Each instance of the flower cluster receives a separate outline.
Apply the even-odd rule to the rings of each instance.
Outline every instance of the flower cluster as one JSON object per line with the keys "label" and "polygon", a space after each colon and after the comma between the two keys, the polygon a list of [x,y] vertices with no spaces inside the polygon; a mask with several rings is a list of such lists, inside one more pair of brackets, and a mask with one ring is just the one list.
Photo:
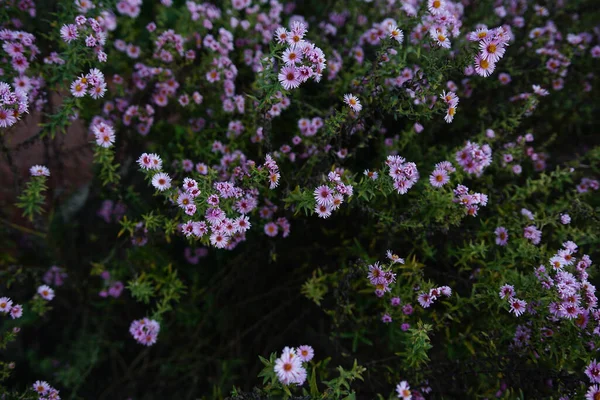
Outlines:
{"label": "flower cluster", "polygon": [[108,27],[111,27],[112,18],[100,18],[97,20],[93,18],[87,18],[83,15],[78,15],[75,19],[75,24],[66,24],[61,27],[60,32],[61,37],[64,42],[70,43],[80,37],[84,39],[85,46],[93,49],[99,62],[107,62],[107,55],[104,50],[104,46],[106,43]]}
{"label": "flower cluster", "polygon": [[459,102],[459,98],[454,92],[450,91],[449,92],[443,91],[440,97],[445,103],[448,106],[445,118],[444,118],[447,123],[452,123]]}
{"label": "flower cluster", "polygon": [[279,81],[284,89],[288,90],[296,88],[311,78],[318,82],[321,80],[322,74],[326,67],[326,63],[325,56],[322,50],[314,44],[304,39],[308,27],[303,23],[295,20],[291,25],[289,31],[283,27],[278,28],[275,33],[275,39],[280,44],[284,44],[285,48],[281,58],[284,64],[280,70],[278,76]]}
{"label": "flower cluster", "polygon": [[487,144],[481,145],[467,141],[466,145],[461,150],[457,151],[455,159],[459,164],[467,173],[479,176],[482,174],[484,169],[492,163],[492,152],[491,147]]}
{"label": "flower cluster", "polygon": [[499,295],[501,299],[506,299],[509,304],[510,308],[510,312],[515,314],[517,317],[523,314],[526,310],[527,303],[523,300],[514,297],[516,293],[513,285],[505,284],[500,289]]}
{"label": "flower cluster", "polygon": [[111,280],[110,272],[106,271],[101,272],[101,277],[103,280],[105,289],[102,290],[97,294],[101,297],[105,298],[109,296],[114,298],[118,298],[121,294],[124,289],[124,285],[121,281],[117,281]]}
{"label": "flower cluster", "polygon": [[24,90],[18,90],[12,91],[10,85],[4,82],[0,82],[0,128],[6,128],[11,126],[21,119],[21,114],[28,112],[28,96]]}
{"label": "flower cluster", "polygon": [[83,75],[73,81],[70,87],[72,95],[79,98],[83,97],[88,93],[94,100],[104,96],[107,90],[104,74],[99,70],[93,67],[87,75]]}
{"label": "flower cluster", "polygon": [[389,168],[389,175],[393,180],[393,187],[397,190],[398,194],[406,194],[410,188],[412,188],[419,178],[419,173],[416,164],[412,162],[406,162],[406,158],[396,155],[389,155],[386,160],[386,164]]}
{"label": "flower cluster", "polygon": [[540,243],[542,235],[542,232],[533,225],[530,225],[524,228],[524,230],[523,237],[530,240],[532,244],[536,245]]}
{"label": "flower cluster", "polygon": [[392,272],[391,268],[385,268],[380,265],[378,261],[373,264],[368,266],[369,273],[368,274],[368,278],[370,282],[375,288],[375,293],[377,297],[383,297],[385,293],[390,292],[390,285],[396,281],[396,273]]}
{"label": "flower cluster", "polygon": [[39,396],[38,399],[41,400],[60,400],[59,391],[49,385],[46,381],[42,381],[38,380],[33,385],[33,389],[35,393]]}
{"label": "flower cluster", "polygon": [[481,193],[469,193],[469,188],[463,185],[459,184],[454,191],[454,197],[453,201],[463,205],[467,214],[472,216],[476,216],[480,207],[486,206],[488,201],[488,195]]}
{"label": "flower cluster", "polygon": [[115,140],[115,131],[112,125],[108,123],[102,122],[92,123],[90,128],[94,135],[97,145],[102,147],[107,148],[113,145]]}
{"label": "flower cluster", "polygon": [[62,286],[64,284],[64,280],[68,277],[68,275],[63,268],[54,265],[44,274],[43,281],[48,285],[52,285],[58,287]]}
{"label": "flower cluster", "polygon": [[341,174],[336,171],[333,171],[328,174],[328,185],[321,185],[314,189],[313,194],[316,203],[314,211],[321,218],[325,219],[331,216],[332,212],[339,209],[344,200],[344,196],[349,197],[353,195],[353,186],[342,183]]}
{"label": "flower cluster", "polygon": [[13,304],[13,302],[10,298],[6,297],[0,297],[0,313],[6,314],[10,314],[11,318],[14,319],[20,318],[22,316],[23,310],[22,306],[17,304]]}
{"label": "flower cluster", "polygon": [[497,63],[504,55],[509,42],[513,36],[508,26],[502,26],[492,29],[483,26],[472,32],[467,35],[470,41],[479,42],[479,52],[475,58],[474,68],[476,73],[481,76],[486,77],[490,75],[494,72]]}
{"label": "flower cluster", "polygon": [[129,330],[130,333],[137,342],[146,346],[150,346],[156,343],[157,339],[160,329],[160,325],[157,321],[146,318],[141,319],[132,321]]}
{"label": "flower cluster", "polygon": [[279,381],[286,386],[291,384],[302,385],[306,381],[307,373],[304,363],[310,362],[314,356],[314,351],[312,347],[304,344],[296,349],[288,347],[284,348],[281,355],[275,362],[274,370]]}
{"label": "flower cluster", "polygon": [[448,286],[442,286],[437,288],[433,288],[426,292],[421,293],[417,298],[418,302],[423,308],[427,308],[431,306],[437,299],[443,295],[447,297],[451,296],[453,290]]}

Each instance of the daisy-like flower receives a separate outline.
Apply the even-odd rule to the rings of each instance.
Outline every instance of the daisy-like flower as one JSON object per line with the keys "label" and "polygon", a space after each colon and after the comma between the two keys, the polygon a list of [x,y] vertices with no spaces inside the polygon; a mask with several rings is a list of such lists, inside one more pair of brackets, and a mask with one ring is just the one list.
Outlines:
{"label": "daisy-like flower", "polygon": [[350,108],[356,112],[360,112],[362,110],[362,106],[359,101],[358,97],[355,96],[351,94],[345,94],[344,97],[344,103],[345,103],[350,106]]}
{"label": "daisy-like flower", "polygon": [[280,173],[278,172],[270,172],[269,177],[270,185],[270,189],[274,189],[275,188],[279,185]]}
{"label": "daisy-like flower", "polygon": [[68,25],[63,25],[60,30],[60,34],[62,39],[67,43],[69,43],[73,40],[77,39],[78,35],[77,25],[70,24]]}
{"label": "daisy-like flower", "polygon": [[157,190],[162,191],[169,189],[171,186],[171,179],[167,173],[160,172],[155,174],[152,179],[152,184]]}
{"label": "daisy-like flower", "polygon": [[289,32],[283,27],[279,27],[275,32],[275,37],[277,42],[281,44],[286,43],[287,43],[288,39],[290,36],[290,32]]}
{"label": "daisy-like flower", "polygon": [[509,74],[505,73],[500,73],[498,76],[498,78],[502,85],[506,85],[510,83],[511,82],[511,78]]}
{"label": "daisy-like flower", "polygon": [[534,93],[540,96],[545,96],[549,95],[549,94],[548,90],[544,89],[539,85],[532,85],[532,86]]}
{"label": "daisy-like flower", "polygon": [[378,176],[378,173],[375,171],[371,171],[368,169],[364,171],[364,175],[371,179],[372,180],[377,180]]}
{"label": "daisy-like flower", "polygon": [[102,147],[107,148],[113,145],[115,140],[115,134],[114,130],[111,126],[101,122],[101,123],[93,126],[92,130],[96,138],[96,143]]}
{"label": "daisy-like flower", "polygon": [[503,56],[505,52],[505,47],[501,43],[496,40],[492,39],[487,39],[479,42],[481,53],[481,57],[489,62],[494,63],[498,62]]}
{"label": "daisy-like flower", "polygon": [[10,298],[6,297],[1,297],[0,300],[0,312],[5,314],[11,311],[13,302],[12,301]]}
{"label": "daisy-like flower", "polygon": [[314,356],[314,349],[310,346],[306,345],[302,345],[297,348],[296,351],[297,356],[301,359],[302,362],[308,362],[312,360]]}
{"label": "daisy-like flower", "polygon": [[443,186],[449,182],[450,178],[446,170],[440,168],[436,168],[432,173],[429,178],[430,184],[434,187],[438,188]]}
{"label": "daisy-like flower", "polygon": [[265,234],[271,237],[273,237],[277,236],[278,232],[278,226],[274,222],[270,222],[265,225],[264,230]]}
{"label": "daisy-like flower", "polygon": [[494,232],[496,236],[496,237],[495,241],[497,245],[504,246],[507,244],[508,238],[508,232],[506,228],[502,227],[497,227]]}
{"label": "daisy-like flower", "polygon": [[329,187],[325,185],[321,185],[314,190],[313,194],[316,201],[317,205],[325,205],[327,206],[333,204],[333,190],[329,188]]}
{"label": "daisy-like flower", "polygon": [[591,383],[600,383],[600,365],[594,358],[586,368],[585,371],[586,376],[589,378]]}
{"label": "daisy-like flower", "polygon": [[35,165],[31,167],[29,171],[32,176],[50,176],[50,172],[48,168],[44,166],[40,165]]}
{"label": "daisy-like flower", "polygon": [[437,15],[441,13],[445,8],[445,1],[443,0],[428,0],[428,8],[429,12],[433,15]]}
{"label": "daisy-like flower", "polygon": [[50,286],[44,285],[42,285],[38,287],[37,292],[44,300],[51,301],[54,297],[54,290],[49,287]]}
{"label": "daisy-like flower", "polygon": [[421,293],[418,297],[417,299],[420,304],[423,308],[427,308],[430,307],[434,300],[432,296],[428,293]]}
{"label": "daisy-like flower", "polygon": [[22,306],[17,304],[18,305],[15,305],[11,308],[10,313],[12,319],[17,319],[21,317],[23,312],[23,310]]}
{"label": "daisy-like flower", "polygon": [[38,380],[33,385],[33,389],[37,394],[41,396],[46,394],[50,391],[50,386],[47,382]]}
{"label": "daisy-like flower", "polygon": [[326,205],[322,204],[324,205],[316,205],[315,209],[315,213],[321,218],[325,219],[332,215],[331,214],[332,210],[330,205]]}
{"label": "daisy-like flower", "polygon": [[515,295],[515,291],[513,286],[512,285],[504,284],[500,289],[499,295],[501,299],[505,299],[506,298],[510,299]]}
{"label": "daisy-like flower", "polygon": [[17,120],[14,116],[14,114],[12,111],[4,109],[5,108],[0,107],[0,127],[4,127],[3,128],[11,126],[15,124]]}
{"label": "daisy-like flower", "polygon": [[524,300],[522,300],[514,298],[510,298],[509,300],[510,306],[510,312],[514,313],[517,317],[521,315],[525,312],[527,304]]}
{"label": "daisy-like flower", "polygon": [[398,399],[399,398],[403,400],[410,400],[412,399],[412,395],[410,390],[410,386],[408,385],[407,381],[401,381],[396,387],[396,391],[398,395]]}
{"label": "daisy-like flower", "polygon": [[600,387],[597,385],[593,385],[591,386],[590,386],[585,396],[585,400],[600,400]]}
{"label": "daisy-like flower", "polygon": [[295,66],[289,65],[282,68],[278,76],[280,82],[284,89],[288,90],[293,89],[299,87],[301,82],[299,78],[299,74],[298,70]]}
{"label": "daisy-like flower", "polygon": [[287,347],[283,350],[281,357],[276,360],[274,370],[278,379],[283,385],[287,385],[301,381],[304,368],[302,367],[301,360],[291,348]]}
{"label": "daisy-like flower", "polygon": [[395,40],[399,43],[401,44],[404,40],[404,36],[403,31],[396,26],[394,25],[389,25],[388,27],[388,31],[390,38]]}
{"label": "daisy-like flower", "polygon": [[397,254],[392,253],[392,251],[391,250],[387,250],[386,255],[387,258],[395,264],[396,263],[404,264],[405,262],[405,260],[397,255]]}
{"label": "daisy-like flower", "polygon": [[456,113],[456,106],[452,106],[452,105],[448,107],[445,117],[444,116],[444,120],[448,123],[451,123]]}
{"label": "daisy-like flower", "polygon": [[71,92],[74,97],[79,97],[77,98],[83,97],[86,95],[87,91],[87,85],[83,83],[78,80],[75,80],[71,85]]}
{"label": "daisy-like flower", "polygon": [[301,54],[300,52],[296,50],[295,46],[291,46],[291,47],[285,50],[282,57],[283,60],[286,65],[291,66],[295,65],[299,62],[301,61]]}
{"label": "daisy-like flower", "polygon": [[486,77],[490,75],[494,72],[495,67],[495,63],[489,61],[485,59],[480,55],[482,54],[478,54],[475,58],[475,70],[477,74],[481,76]]}
{"label": "daisy-like flower", "polygon": [[440,30],[433,27],[430,31],[430,35],[431,37],[435,42],[438,46],[448,49],[452,46],[446,32],[444,29]]}

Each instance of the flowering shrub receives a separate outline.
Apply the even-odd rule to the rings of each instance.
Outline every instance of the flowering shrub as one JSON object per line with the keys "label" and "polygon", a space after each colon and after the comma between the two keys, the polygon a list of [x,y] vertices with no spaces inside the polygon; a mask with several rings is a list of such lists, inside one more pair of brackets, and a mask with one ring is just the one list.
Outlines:
{"label": "flowering shrub", "polygon": [[600,15],[594,1],[456,0],[350,0],[341,2],[257,0],[191,1],[6,0],[0,4],[0,168],[3,183],[0,267],[0,398],[36,399],[357,398],[600,399],[600,313],[596,291],[600,236],[600,163],[598,79],[600,64]]}

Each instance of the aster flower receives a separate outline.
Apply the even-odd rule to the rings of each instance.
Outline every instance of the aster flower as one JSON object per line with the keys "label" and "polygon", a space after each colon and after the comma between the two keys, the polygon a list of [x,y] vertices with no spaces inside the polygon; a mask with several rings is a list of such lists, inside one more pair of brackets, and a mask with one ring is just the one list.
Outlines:
{"label": "aster flower", "polygon": [[31,167],[29,171],[32,176],[50,176],[50,172],[48,168],[44,166],[40,165],[35,165]]}
{"label": "aster flower", "polygon": [[46,285],[42,285],[38,287],[37,292],[44,300],[51,301],[54,297],[54,290],[49,287],[49,286]]}
{"label": "aster flower", "polygon": [[398,395],[397,397],[403,400],[410,400],[412,399],[412,395],[410,390],[410,386],[408,385],[407,381],[401,381],[396,387],[396,391]]}
{"label": "aster flower", "polygon": [[597,385],[593,385],[589,387],[585,397],[586,400],[599,400],[600,398],[600,387]]}
{"label": "aster flower", "polygon": [[510,308],[510,312],[514,314],[518,317],[524,313],[526,309],[527,303],[523,300],[518,299],[514,298],[510,298],[509,300]]}
{"label": "aster flower", "polygon": [[312,360],[314,356],[314,351],[312,347],[307,345],[302,345],[297,348],[296,351],[297,356],[299,357],[302,362],[308,362]]}
{"label": "aster flower", "polygon": [[281,356],[275,362],[274,370],[279,381],[284,385],[297,384],[304,381],[306,372],[301,363],[301,359],[296,355],[292,348],[286,347],[283,351]]}
{"label": "aster flower", "polygon": [[429,33],[431,37],[438,46],[448,49],[452,46],[446,32],[445,29],[440,29],[432,28]]}
{"label": "aster flower", "polygon": [[21,305],[16,304],[11,308],[10,313],[12,319],[17,319],[21,317],[23,312],[23,309]]}
{"label": "aster flower", "polygon": [[129,330],[130,333],[137,342],[146,346],[150,346],[156,343],[159,331],[160,331],[160,325],[157,321],[146,318],[139,320],[134,320],[131,324]]}
{"label": "aster flower", "polygon": [[331,206],[323,204],[324,205],[318,205],[318,203],[315,207],[315,213],[321,218],[327,219],[330,215],[331,217],[332,210]]}
{"label": "aster flower", "polygon": [[396,263],[404,264],[405,263],[404,259],[395,254],[390,250],[387,250],[386,255],[387,258],[395,264]]}
{"label": "aster flower", "polygon": [[48,393],[50,389],[50,385],[45,381],[43,381],[37,380],[33,385],[33,389],[38,395],[42,396]]}
{"label": "aster flower", "polygon": [[600,383],[600,365],[594,358],[589,364],[586,368],[585,371],[586,376],[589,378],[591,383]]}
{"label": "aster flower", "polygon": [[508,239],[508,232],[506,228],[502,227],[497,227],[494,232],[496,236],[496,244],[502,246],[506,246]]}
{"label": "aster flower", "polygon": [[448,183],[450,179],[448,173],[443,169],[436,168],[432,173],[429,178],[430,184],[434,187],[438,188],[443,186]]}
{"label": "aster flower", "polygon": [[351,109],[356,112],[360,112],[362,110],[362,106],[359,101],[358,97],[355,96],[351,94],[345,94],[344,97],[344,103],[345,103],[350,106]]}
{"label": "aster flower", "polygon": [[481,54],[477,54],[475,58],[475,72],[479,75],[485,77],[489,76],[490,75],[494,72],[495,67],[495,63],[487,60],[482,57]]}
{"label": "aster flower", "polygon": [[499,295],[501,299],[506,299],[504,298],[512,299],[515,294],[515,291],[513,286],[512,285],[504,284],[500,289]]}
{"label": "aster flower", "polygon": [[152,184],[157,190],[162,191],[169,189],[171,186],[171,179],[168,174],[161,172],[155,174],[152,178]]}
{"label": "aster flower", "polygon": [[506,51],[502,43],[494,39],[484,39],[479,43],[481,54],[480,52],[481,57],[491,63],[495,63],[499,61],[504,55]]}
{"label": "aster flower", "polygon": [[13,307],[13,303],[11,299],[7,297],[1,297],[0,300],[0,313],[4,313],[5,314],[11,311],[12,307]]}
{"label": "aster flower", "polygon": [[403,31],[396,26],[395,25],[391,25],[388,27],[388,31],[390,38],[395,40],[399,43],[401,44],[404,40],[404,36]]}
{"label": "aster flower", "polygon": [[321,185],[314,190],[313,195],[318,206],[319,205],[323,205],[330,206],[333,202],[333,195],[334,193],[332,189],[325,185]]}
{"label": "aster flower", "polygon": [[266,234],[271,237],[275,237],[278,233],[279,228],[278,227],[274,222],[270,222],[265,225],[264,230],[265,234]]}
{"label": "aster flower", "polygon": [[298,69],[294,66],[284,66],[279,73],[278,78],[280,82],[284,89],[288,90],[296,88],[300,86],[299,74]]}

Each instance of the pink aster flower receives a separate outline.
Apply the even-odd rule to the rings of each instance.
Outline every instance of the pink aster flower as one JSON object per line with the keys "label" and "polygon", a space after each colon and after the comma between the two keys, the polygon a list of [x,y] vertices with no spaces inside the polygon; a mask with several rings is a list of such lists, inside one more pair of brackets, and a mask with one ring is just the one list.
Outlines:
{"label": "pink aster flower", "polygon": [[50,176],[50,172],[48,168],[44,166],[40,165],[35,165],[31,167],[29,171],[32,176]]}
{"label": "pink aster flower", "polygon": [[278,233],[278,228],[277,224],[273,222],[270,222],[265,225],[264,230],[265,234],[266,234],[271,237],[275,237]]}
{"label": "pink aster flower", "polygon": [[331,205],[333,202],[333,190],[329,188],[329,187],[325,185],[321,185],[314,190],[313,194],[316,201],[317,205]]}
{"label": "pink aster flower", "polygon": [[299,346],[296,350],[297,355],[301,360],[303,362],[308,362],[312,360],[314,356],[314,351],[312,347],[307,345],[301,345],[303,346]]}
{"label": "pink aster flower", "polygon": [[23,312],[23,310],[22,306],[17,304],[18,305],[15,305],[11,308],[10,313],[12,319],[17,319],[21,317]]}
{"label": "pink aster flower", "polygon": [[50,385],[47,382],[38,380],[33,385],[33,389],[38,395],[42,396],[48,393],[50,389]]}
{"label": "pink aster flower", "polygon": [[527,304],[524,300],[522,300],[514,298],[510,298],[509,300],[510,306],[510,312],[514,313],[517,317],[521,315],[525,312]]}
{"label": "pink aster flower", "polygon": [[160,325],[157,321],[148,319],[149,318],[144,318],[140,320],[133,320],[130,326],[129,332],[138,343],[148,346],[155,344],[160,330]]}
{"label": "pink aster flower", "polygon": [[430,307],[434,300],[430,294],[424,292],[419,295],[417,300],[423,308],[427,308]]}
{"label": "pink aster flower", "polygon": [[429,178],[430,184],[434,187],[438,188],[443,186],[449,182],[450,178],[446,170],[438,168],[436,168],[432,173]]}
{"label": "pink aster flower", "polygon": [[510,299],[515,295],[515,291],[513,286],[512,285],[504,284],[500,289],[499,295],[501,299],[505,299],[506,298]]}
{"label": "pink aster flower", "polygon": [[597,385],[594,385],[590,386],[585,396],[585,400],[596,400],[600,399],[600,387]]}
{"label": "pink aster flower", "polygon": [[482,57],[479,53],[475,58],[475,72],[479,75],[485,77],[489,76],[490,75],[494,72],[495,67],[495,63],[487,60]]}
{"label": "pink aster flower", "polygon": [[78,33],[77,26],[72,24],[67,24],[69,25],[63,25],[60,30],[60,34],[62,39],[67,43],[69,43],[73,40],[74,40],[78,37]]}
{"label": "pink aster flower", "polygon": [[54,290],[49,287],[49,286],[46,285],[42,285],[38,287],[37,292],[44,300],[51,301],[54,297]]}
{"label": "pink aster flower", "polygon": [[[281,355],[275,362],[274,370],[279,381],[284,385],[288,385],[296,383],[303,382],[302,378],[306,371],[302,366],[300,359],[290,347],[285,347]],[[304,371],[304,374],[301,372]]]}
{"label": "pink aster flower", "polygon": [[330,215],[331,217],[332,209],[330,205],[324,205],[326,204],[318,205],[318,203],[315,207],[315,213],[321,218],[327,219]]}
{"label": "pink aster flower", "polygon": [[508,232],[506,228],[502,227],[497,227],[494,232],[496,236],[496,244],[502,246],[506,246],[508,239]]}
{"label": "pink aster flower", "polygon": [[169,189],[171,186],[171,179],[168,174],[160,172],[161,173],[156,173],[152,178],[152,184],[157,190],[162,191]]}
{"label": "pink aster flower", "polygon": [[410,390],[410,386],[408,385],[407,381],[401,381],[396,387],[396,391],[398,395],[398,399],[399,398],[403,400],[410,400],[412,399],[412,395]]}
{"label": "pink aster flower", "polygon": [[356,112],[360,112],[362,110],[362,106],[359,101],[358,97],[355,96],[351,94],[345,94],[344,97],[344,103],[345,103],[350,106],[351,109]]}
{"label": "pink aster flower", "polygon": [[590,362],[590,364],[586,367],[585,372],[586,376],[589,378],[591,383],[600,383],[600,363],[599,365],[595,359]]}
{"label": "pink aster flower", "polygon": [[5,314],[11,311],[13,302],[12,301],[10,298],[6,297],[1,297],[0,300],[0,312]]}
{"label": "pink aster flower", "polygon": [[481,54],[480,52],[481,57],[491,63],[496,63],[502,58],[506,51],[504,45],[500,42],[494,39],[486,39],[480,42],[479,42]]}
{"label": "pink aster flower", "polygon": [[289,65],[283,67],[278,75],[278,78],[283,88],[287,90],[294,89],[300,86],[300,82],[298,69],[294,66]]}

